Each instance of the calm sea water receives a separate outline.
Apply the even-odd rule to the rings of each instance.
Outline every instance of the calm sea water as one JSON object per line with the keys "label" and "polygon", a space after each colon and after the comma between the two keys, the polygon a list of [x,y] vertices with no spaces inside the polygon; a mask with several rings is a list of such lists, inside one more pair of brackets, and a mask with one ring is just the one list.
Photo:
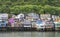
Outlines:
{"label": "calm sea water", "polygon": [[0,32],[0,37],[60,37],[60,32]]}

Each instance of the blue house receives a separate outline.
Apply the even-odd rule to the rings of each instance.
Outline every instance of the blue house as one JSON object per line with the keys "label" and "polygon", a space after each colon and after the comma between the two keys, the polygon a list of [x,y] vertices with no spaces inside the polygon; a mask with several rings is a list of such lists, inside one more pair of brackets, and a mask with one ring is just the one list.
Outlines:
{"label": "blue house", "polygon": [[6,23],[7,25],[6,21],[4,21],[0,20],[0,27],[6,27]]}

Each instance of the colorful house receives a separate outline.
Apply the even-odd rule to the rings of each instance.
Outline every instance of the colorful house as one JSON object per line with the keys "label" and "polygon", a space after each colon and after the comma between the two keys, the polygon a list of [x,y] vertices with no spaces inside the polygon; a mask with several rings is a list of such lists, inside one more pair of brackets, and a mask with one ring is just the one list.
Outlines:
{"label": "colorful house", "polygon": [[8,22],[8,14],[6,13],[0,13],[0,27],[5,26],[6,26],[6,25]]}
{"label": "colorful house", "polygon": [[55,30],[60,30],[60,17],[56,18],[55,23],[54,21],[55,25]]}

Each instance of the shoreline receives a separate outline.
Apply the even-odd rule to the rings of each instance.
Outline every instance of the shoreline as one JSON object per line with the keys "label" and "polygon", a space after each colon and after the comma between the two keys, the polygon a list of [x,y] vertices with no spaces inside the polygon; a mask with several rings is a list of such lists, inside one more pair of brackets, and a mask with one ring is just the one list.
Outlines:
{"label": "shoreline", "polygon": [[0,32],[21,32],[19,31],[24,32],[56,32],[60,31],[60,30],[37,30],[34,28],[30,28],[18,27],[0,27]]}

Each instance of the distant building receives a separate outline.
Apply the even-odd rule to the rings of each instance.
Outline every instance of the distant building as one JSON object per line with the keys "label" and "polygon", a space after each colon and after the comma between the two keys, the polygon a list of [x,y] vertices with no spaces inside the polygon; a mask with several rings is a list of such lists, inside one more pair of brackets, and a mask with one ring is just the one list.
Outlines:
{"label": "distant building", "polygon": [[34,19],[38,19],[39,17],[39,15],[35,13],[29,13],[28,16],[30,16]]}
{"label": "distant building", "polygon": [[2,13],[4,14],[0,14],[0,19],[8,19],[8,14],[6,13]]}
{"label": "distant building", "polygon": [[31,27],[32,24],[31,21],[24,19],[24,23],[23,21],[24,27]]}
{"label": "distant building", "polygon": [[24,18],[24,14],[22,13],[21,13],[17,15],[17,18]]}
{"label": "distant building", "polygon": [[6,25],[8,22],[8,14],[6,13],[0,13],[0,27],[5,26],[6,26]]}
{"label": "distant building", "polygon": [[47,18],[51,18],[51,15],[49,14],[40,14],[40,18],[42,19],[45,18],[43,19]]}

